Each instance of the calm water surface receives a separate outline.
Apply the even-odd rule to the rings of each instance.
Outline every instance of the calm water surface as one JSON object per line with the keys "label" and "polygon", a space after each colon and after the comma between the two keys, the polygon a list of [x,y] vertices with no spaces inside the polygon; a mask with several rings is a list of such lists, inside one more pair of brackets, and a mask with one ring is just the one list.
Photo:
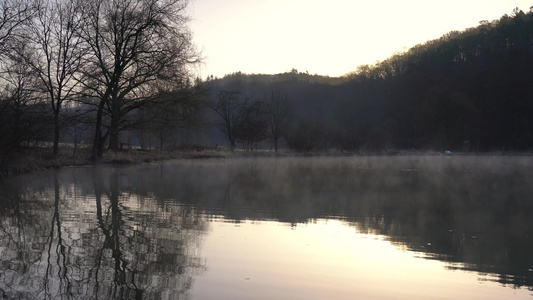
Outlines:
{"label": "calm water surface", "polygon": [[131,167],[98,167],[68,168],[3,179],[0,183],[0,296],[9,299],[435,299],[533,299],[533,157],[505,156],[393,156],[387,157],[265,158],[217,159],[177,161]]}

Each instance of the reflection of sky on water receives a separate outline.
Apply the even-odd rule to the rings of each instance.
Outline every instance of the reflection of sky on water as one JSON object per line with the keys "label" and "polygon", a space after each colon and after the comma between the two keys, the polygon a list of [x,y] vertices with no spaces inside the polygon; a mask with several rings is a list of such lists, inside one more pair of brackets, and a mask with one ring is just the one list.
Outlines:
{"label": "reflection of sky on water", "polygon": [[210,295],[249,298],[259,299],[284,298],[348,298],[353,294],[365,298],[422,299],[443,297],[477,299],[521,298],[533,285],[533,225],[530,221],[533,208],[530,198],[533,193],[533,159],[529,157],[505,157],[417,156],[409,157],[242,158],[238,159],[189,160],[129,167],[68,168],[7,179],[0,183],[0,292],[7,297],[48,297],[83,298],[97,295],[101,299],[142,297],[146,299],[204,298]]}
{"label": "reflection of sky on water", "polygon": [[254,222],[250,221],[234,224],[215,220],[202,248],[208,265],[208,271],[198,277],[193,287],[192,293],[194,299],[461,299],[509,299],[527,296],[530,292],[525,289],[515,290],[501,287],[498,283],[481,281],[488,276],[469,272],[449,271],[443,261],[419,259],[420,254],[402,250],[388,242],[385,237],[361,233],[344,222],[320,219],[313,223],[300,224],[292,228],[277,222],[265,221]]}

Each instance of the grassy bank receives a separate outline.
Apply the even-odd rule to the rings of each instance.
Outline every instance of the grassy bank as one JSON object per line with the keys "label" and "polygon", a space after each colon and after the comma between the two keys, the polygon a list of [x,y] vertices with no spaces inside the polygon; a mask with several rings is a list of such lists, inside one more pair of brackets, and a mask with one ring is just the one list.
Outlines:
{"label": "grassy bank", "polygon": [[[0,158],[0,177],[31,172],[38,170],[71,166],[106,164],[140,164],[166,160],[179,159],[217,158],[240,157],[294,156],[332,156],[355,155],[355,153],[333,150],[325,152],[299,153],[288,150],[277,152],[266,150],[260,150],[249,152],[239,150],[231,151],[223,147],[211,148],[185,147],[169,150],[143,150],[137,149],[125,150],[117,152],[107,151],[100,161],[90,161],[90,148],[74,148],[68,145],[64,145],[59,148],[59,155],[54,156],[51,147],[33,147]],[[514,155],[531,156],[533,153],[496,152],[488,153],[450,153],[430,151],[391,151],[383,153],[358,153],[357,155],[367,156],[384,155],[455,155],[474,155],[478,154],[487,155]]]}
{"label": "grassy bank", "polygon": [[59,149],[58,155],[54,156],[53,151],[51,146],[32,147],[19,152],[10,154],[9,157],[0,157],[0,177],[5,176],[26,173],[39,170],[69,166],[95,165],[102,164],[138,164],[175,159],[223,158],[234,157],[304,156],[329,155],[353,155],[353,153],[332,150],[327,152],[299,153],[288,150],[281,150],[277,153],[272,150],[256,150],[251,152],[240,150],[232,151],[224,147],[209,148],[192,146],[160,151],[156,149],[150,150],[133,149],[127,150],[122,150],[117,152],[107,151],[99,161],[93,161],[89,160],[90,154],[90,148],[80,147],[75,149],[69,145],[62,145]]}
{"label": "grassy bank", "polygon": [[138,164],[164,160],[177,159],[185,159],[225,157],[232,155],[232,153],[224,149],[209,149],[187,148],[163,151],[155,150],[137,150],[135,149],[116,152],[109,151],[105,153],[102,159],[98,161],[89,161],[90,153],[90,148],[79,148],[75,149],[69,145],[60,147],[58,155],[53,156],[53,151],[51,147],[38,147],[26,149],[17,153],[13,153],[1,160],[0,171],[1,176],[14,175],[38,170],[68,166],[72,166],[102,164]]}

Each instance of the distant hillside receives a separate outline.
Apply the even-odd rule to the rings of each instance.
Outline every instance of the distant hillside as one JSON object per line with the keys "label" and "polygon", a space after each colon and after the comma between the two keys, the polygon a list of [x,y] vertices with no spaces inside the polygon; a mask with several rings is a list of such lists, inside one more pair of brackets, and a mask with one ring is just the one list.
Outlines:
{"label": "distant hillside", "polygon": [[460,32],[451,32],[436,40],[429,41],[372,66],[361,66],[354,72],[338,78],[300,73],[296,71],[273,75],[249,75],[237,73],[212,81],[212,99],[221,90],[239,91],[245,96],[262,101],[273,90],[284,92],[296,108],[297,114],[292,128],[301,127],[307,123],[319,124],[320,129],[316,134],[321,140],[320,147],[333,147],[351,151],[377,151],[389,149],[449,150],[468,151],[533,151],[533,12],[524,13],[516,8],[512,14],[495,21],[482,21],[479,26]]}

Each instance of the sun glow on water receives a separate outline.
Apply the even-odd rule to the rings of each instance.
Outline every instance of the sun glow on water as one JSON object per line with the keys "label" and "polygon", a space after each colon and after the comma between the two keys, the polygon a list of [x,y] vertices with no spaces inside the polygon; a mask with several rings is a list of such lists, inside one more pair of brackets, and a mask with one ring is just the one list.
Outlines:
{"label": "sun glow on water", "polygon": [[[340,220],[318,220],[314,223],[300,224],[293,226],[272,221],[247,221],[236,224],[215,220],[211,225],[211,232],[205,241],[203,254],[206,258],[209,269],[206,275],[198,278],[193,288],[193,294],[200,299],[237,299],[246,295],[255,295],[253,299],[350,299],[361,297],[365,299],[501,299],[514,291],[491,282],[475,285],[471,283],[480,280],[480,275],[473,273],[449,271],[443,262],[420,258],[417,253],[400,249],[389,242],[383,236],[360,233],[357,229]],[[514,292],[528,294],[523,289]]]}

